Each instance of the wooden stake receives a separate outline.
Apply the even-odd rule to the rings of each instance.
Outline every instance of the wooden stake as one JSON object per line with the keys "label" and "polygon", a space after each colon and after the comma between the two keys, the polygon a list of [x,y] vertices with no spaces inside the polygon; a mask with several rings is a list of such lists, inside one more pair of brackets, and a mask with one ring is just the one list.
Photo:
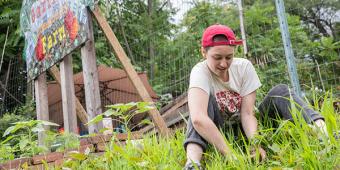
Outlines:
{"label": "wooden stake", "polygon": [[[47,94],[46,73],[43,73],[38,76],[37,80],[34,80],[35,88],[36,103],[37,119],[40,120],[49,121],[49,120],[48,99]],[[44,140],[45,136],[44,132],[38,132],[38,144],[39,146],[43,146],[44,144]],[[44,125],[44,129],[47,130],[50,128]]]}
{"label": "wooden stake", "polygon": [[[103,113],[102,112],[100,96],[98,76],[97,68],[96,63],[96,59],[94,43],[93,31],[92,18],[89,16],[91,15],[89,11],[87,11],[88,22],[87,31],[88,37],[89,39],[81,49],[82,64],[83,68],[83,72],[85,91],[86,105],[88,116],[88,120],[92,119],[99,114]],[[98,124],[92,124],[88,126],[89,130],[89,133],[95,133],[99,132],[99,130],[103,128],[103,124],[102,122],[98,122]]]}
{"label": "wooden stake", "polygon": [[[81,104],[77,97],[75,97],[76,111],[76,113],[78,117],[83,124],[86,124],[88,122],[87,115],[86,111],[85,110]],[[55,66],[54,66],[50,68],[49,71],[59,85],[61,84],[60,74],[59,69]]]}
{"label": "wooden stake", "polygon": [[[100,13],[100,9],[97,5],[92,13],[97,21],[114,50],[115,54],[115,56],[119,59],[122,64],[124,69],[128,76],[130,80],[133,84],[143,101],[148,102],[153,102],[144,85],[134,69],[130,61],[116,37],[104,16]],[[153,109],[149,111],[149,114],[155,124],[161,135],[166,136],[170,133],[164,121],[161,117],[159,112],[157,109]]]}
{"label": "wooden stake", "polygon": [[62,102],[63,113],[64,127],[65,132],[71,132],[77,134],[77,121],[75,105],[75,97],[73,76],[72,63],[72,55],[68,55],[63,58],[63,59],[60,64],[60,69],[61,75],[60,73],[61,81]]}

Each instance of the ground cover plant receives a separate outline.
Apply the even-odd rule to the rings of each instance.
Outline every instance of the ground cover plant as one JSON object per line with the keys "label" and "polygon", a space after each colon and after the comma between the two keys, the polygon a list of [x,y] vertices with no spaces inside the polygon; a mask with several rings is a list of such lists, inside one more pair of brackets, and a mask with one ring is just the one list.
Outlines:
{"label": "ground cover plant", "polygon": [[[292,107],[294,120],[293,122],[284,120],[272,120],[265,117],[260,120],[260,135],[253,141],[248,141],[244,138],[240,138],[236,140],[232,134],[225,133],[225,138],[232,149],[233,156],[225,157],[218,153],[214,148],[210,146],[203,159],[203,164],[206,169],[285,169],[340,169],[340,143],[338,138],[340,134],[336,134],[339,130],[340,117],[339,112],[333,107],[334,100],[331,94],[327,93],[320,97],[316,94],[313,95],[314,109],[318,110],[325,118],[328,134],[325,135],[318,129],[305,123],[299,112],[297,107]],[[182,169],[186,161],[186,155],[183,147],[183,143],[185,136],[185,129],[179,129],[174,134],[167,138],[160,138],[155,135],[146,135],[143,139],[137,140],[127,140],[124,144],[120,142],[113,136],[110,143],[106,145],[106,152],[99,156],[88,152],[82,153],[73,153],[70,158],[64,161],[63,168],[78,169]],[[17,122],[7,129],[4,134],[8,139],[1,142],[0,146],[0,158],[1,162],[14,159],[16,157],[30,156],[40,152],[35,149],[36,143],[36,132],[41,131],[41,125],[55,125],[48,122],[40,122],[36,120]],[[128,123],[132,116],[152,108],[145,102],[138,103],[118,104],[108,106],[110,109],[92,120],[88,123],[94,123],[99,121],[105,116],[115,116],[117,120],[121,121],[128,133],[131,133]],[[258,153],[253,159],[250,155],[250,150],[251,146],[260,144],[266,149],[268,158],[264,161],[260,161]],[[79,145],[79,140],[76,142],[67,142],[69,137],[53,133],[50,141],[57,138],[66,142],[61,142],[58,150],[66,149],[74,145]],[[15,142],[15,138],[26,139]],[[144,122],[151,123],[148,121],[141,121]],[[324,101],[321,103],[316,101]]]}
{"label": "ground cover plant", "polygon": [[[333,106],[333,98],[327,93],[322,97],[323,103],[314,105],[315,109],[320,111],[325,118],[328,134],[324,135],[317,129],[300,120],[302,118],[298,112],[297,108],[292,107],[295,114],[293,122],[284,120],[261,120],[260,129],[261,136],[257,137],[256,144],[260,144],[266,149],[268,158],[264,161],[260,161],[258,153],[255,158],[251,158],[249,148],[256,143],[248,142],[243,138],[236,140],[228,133],[225,137],[232,149],[234,157],[225,157],[220,154],[212,147],[209,148],[203,159],[203,164],[206,169],[220,170],[229,169],[340,169],[340,142],[336,137],[340,135],[335,133],[339,131],[340,115],[335,110]],[[183,129],[175,131],[175,134],[168,138],[159,138],[154,135],[147,136],[142,140],[128,140],[126,145],[121,145],[113,136],[110,143],[106,147],[106,154],[99,156],[88,154],[84,154],[76,159],[66,161],[63,166],[73,169],[170,169],[182,169],[186,161],[185,152],[183,146],[185,131]]]}

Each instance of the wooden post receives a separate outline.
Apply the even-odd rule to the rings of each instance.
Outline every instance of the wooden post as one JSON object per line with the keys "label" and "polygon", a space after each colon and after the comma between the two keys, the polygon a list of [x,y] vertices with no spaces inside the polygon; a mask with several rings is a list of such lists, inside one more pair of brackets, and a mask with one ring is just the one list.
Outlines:
{"label": "wooden post", "polygon": [[[87,11],[88,21],[87,31],[88,37],[89,39],[81,49],[83,72],[85,91],[86,106],[88,115],[88,120],[94,119],[93,118],[98,115],[102,113],[100,96],[98,76],[97,68],[96,63],[95,49],[94,45],[93,28],[92,19],[90,15],[89,11]],[[103,128],[103,122],[98,122],[100,123],[96,124],[89,125],[89,133],[95,133],[99,130]]]}
{"label": "wooden post", "polygon": [[[141,80],[134,69],[129,59],[121,46],[114,33],[110,27],[107,21],[102,15],[98,6],[95,6],[95,8],[93,12],[93,14],[97,21],[114,50],[116,57],[119,59],[122,64],[124,69],[128,76],[130,80],[133,84],[143,101],[148,102],[153,102],[151,98],[143,84]],[[161,135],[166,136],[170,133],[164,121],[161,117],[159,112],[157,109],[153,109],[149,111],[149,114],[155,124]]]}
{"label": "wooden post", "polygon": [[[88,122],[87,115],[86,111],[85,110],[76,96],[75,97],[76,109],[76,113],[78,117],[83,124],[86,124]],[[54,66],[50,68],[49,71],[59,85],[61,86],[61,82],[59,69],[56,67],[58,66]]]}
{"label": "wooden post", "polygon": [[243,42],[244,54],[245,57],[247,57],[248,49],[247,50],[246,36],[244,27],[243,12],[242,4],[242,0],[238,0],[237,2],[239,11],[240,25],[241,34]]}
{"label": "wooden post", "polygon": [[155,66],[154,62],[155,58],[154,49],[154,36],[152,32],[153,30],[153,24],[152,20],[153,10],[153,0],[148,0],[148,22],[149,20],[148,28],[149,38],[150,36],[149,45],[149,57],[152,62],[151,61],[150,68],[150,79],[154,79]]}
{"label": "wooden post", "polygon": [[61,83],[62,102],[63,112],[64,128],[65,132],[67,132],[78,133],[77,126],[77,121],[75,105],[75,97],[73,75],[72,60],[72,56],[70,55],[66,55],[60,63]]}
{"label": "wooden post", "polygon": [[[36,105],[37,116],[37,120],[42,120],[49,121],[48,101],[47,91],[46,74],[47,73],[43,73],[38,76],[37,80],[34,80],[35,87]],[[44,144],[44,140],[45,136],[44,132],[38,132],[38,144],[39,146],[43,146]],[[46,126],[44,126],[44,129],[46,130],[50,129]]]}

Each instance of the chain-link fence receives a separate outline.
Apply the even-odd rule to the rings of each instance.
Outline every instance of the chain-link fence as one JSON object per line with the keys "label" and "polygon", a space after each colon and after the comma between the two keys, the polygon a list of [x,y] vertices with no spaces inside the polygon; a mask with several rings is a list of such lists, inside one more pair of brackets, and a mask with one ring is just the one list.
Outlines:
{"label": "chain-link fence", "polygon": [[[200,38],[204,29],[211,24],[218,23],[230,26],[239,38],[241,37],[239,11],[236,1],[161,0],[157,1],[127,1],[100,1],[101,8],[135,68],[141,77],[150,83],[145,82],[146,87],[150,86],[149,92],[153,94],[154,100],[160,102],[159,106],[166,104],[187,91],[191,68],[202,59],[200,52]],[[307,95],[311,92],[312,87],[323,92],[330,90],[339,97],[340,68],[339,59],[339,48],[336,43],[340,39],[333,34],[332,30],[326,28],[326,32],[321,32],[322,28],[318,28],[307,22],[309,18],[305,18],[302,12],[308,8],[315,10],[312,5],[318,7],[325,4],[316,3],[301,7],[305,4],[295,5],[295,2],[287,1],[286,6],[286,13],[293,51],[297,68],[298,76],[303,93]],[[248,58],[254,64],[263,85],[259,92],[260,96],[270,89],[274,85],[280,83],[290,84],[281,32],[274,1],[244,1],[243,5],[244,25],[248,52],[245,56],[243,47],[236,47],[236,57]],[[1,79],[1,114],[25,103],[28,85],[25,80],[25,71],[22,63],[18,61],[13,61],[7,68],[8,72]],[[110,104],[140,100],[136,92],[131,87],[125,74],[119,75],[120,69],[112,72],[103,70],[98,74],[106,74],[110,72],[112,80],[100,83],[102,102],[103,106]],[[98,65],[102,64],[114,68],[122,68],[121,64],[115,59],[114,55],[103,34],[95,24],[95,35],[97,59]],[[84,106],[84,90],[81,84],[76,84],[76,94]],[[75,71],[80,69],[79,58],[75,57]],[[322,17],[332,17],[333,24],[340,21],[338,15]],[[62,111],[60,102],[58,99],[56,110]],[[82,78],[75,76],[75,80]],[[329,8],[325,7],[323,12]]]}

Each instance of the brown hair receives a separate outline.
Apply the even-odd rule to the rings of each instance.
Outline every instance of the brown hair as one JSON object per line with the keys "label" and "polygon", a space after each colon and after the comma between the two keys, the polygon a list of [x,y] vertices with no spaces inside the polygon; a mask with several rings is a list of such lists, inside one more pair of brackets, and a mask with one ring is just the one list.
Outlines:
{"label": "brown hair", "polygon": [[[213,42],[226,41],[228,41],[228,39],[225,35],[221,34],[217,34],[219,35],[215,35],[213,38]],[[205,49],[207,52],[210,48],[211,47],[205,47]]]}

